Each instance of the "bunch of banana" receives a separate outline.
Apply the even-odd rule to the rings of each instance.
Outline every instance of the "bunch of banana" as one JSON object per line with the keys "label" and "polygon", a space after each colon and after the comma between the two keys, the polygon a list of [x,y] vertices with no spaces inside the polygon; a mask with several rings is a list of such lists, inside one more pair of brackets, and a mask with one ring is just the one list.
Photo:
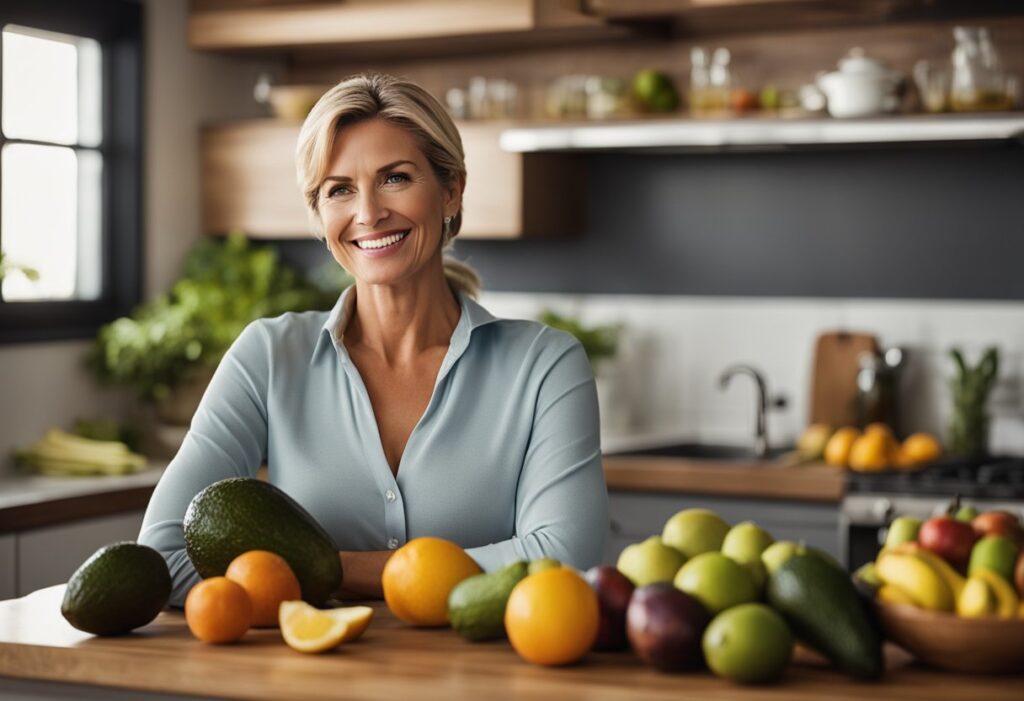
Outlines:
{"label": "bunch of banana", "polygon": [[960,616],[967,617],[997,616],[1001,618],[1012,618],[1024,615],[1024,609],[1014,587],[999,574],[987,568],[975,568],[970,574],[961,595],[957,600],[956,611]]}
{"label": "bunch of banana", "polygon": [[955,613],[964,617],[995,616],[1006,618],[1024,616],[1024,609],[1013,586],[996,572],[985,568],[975,568],[966,579],[945,560],[914,542],[907,542],[893,548],[883,549],[876,560],[874,570],[881,583],[876,595],[877,600],[889,603],[907,604],[930,610]]}
{"label": "bunch of banana", "polygon": [[144,469],[146,465],[145,457],[132,451],[123,443],[116,441],[102,441],[85,438],[57,429],[50,429],[39,441],[16,453],[16,462],[43,475],[114,475],[131,473]]}

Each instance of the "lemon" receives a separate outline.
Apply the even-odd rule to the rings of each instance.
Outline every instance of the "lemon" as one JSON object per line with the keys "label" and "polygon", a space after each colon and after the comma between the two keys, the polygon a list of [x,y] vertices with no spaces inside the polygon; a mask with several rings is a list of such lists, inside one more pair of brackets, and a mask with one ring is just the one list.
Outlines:
{"label": "lemon", "polygon": [[285,642],[294,649],[301,652],[314,653],[326,651],[360,636],[367,627],[373,615],[372,607],[361,606],[320,610],[300,600],[282,602],[279,609],[279,625]]}

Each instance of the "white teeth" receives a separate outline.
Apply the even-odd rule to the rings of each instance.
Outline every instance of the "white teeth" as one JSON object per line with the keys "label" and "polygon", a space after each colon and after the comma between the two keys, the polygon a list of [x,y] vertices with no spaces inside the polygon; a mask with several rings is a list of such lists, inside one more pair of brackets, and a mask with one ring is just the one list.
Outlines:
{"label": "white teeth", "polygon": [[379,249],[394,244],[403,239],[408,235],[409,231],[405,231],[382,238],[366,241],[356,241],[355,244],[362,249]]}

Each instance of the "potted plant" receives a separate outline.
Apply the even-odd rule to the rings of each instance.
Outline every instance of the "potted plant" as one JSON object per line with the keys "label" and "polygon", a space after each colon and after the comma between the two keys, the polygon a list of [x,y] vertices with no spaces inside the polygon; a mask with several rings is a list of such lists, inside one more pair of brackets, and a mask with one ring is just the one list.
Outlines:
{"label": "potted plant", "polygon": [[956,368],[956,373],[950,383],[953,401],[953,414],[950,427],[950,452],[956,455],[973,457],[988,455],[988,446],[990,417],[986,406],[990,392],[998,376],[999,356],[997,347],[989,347],[975,367],[969,367],[958,349],[952,349],[950,353]]}
{"label": "potted plant", "polygon": [[187,425],[218,362],[247,324],[258,318],[274,316],[287,312],[329,308],[349,280],[332,260],[330,264],[339,274],[318,285],[281,262],[274,247],[252,245],[244,235],[236,232],[221,240],[208,239],[199,243],[187,257],[184,272],[168,293],[101,328],[85,361],[100,381],[132,387],[143,400],[156,403],[158,420],[168,425]]}

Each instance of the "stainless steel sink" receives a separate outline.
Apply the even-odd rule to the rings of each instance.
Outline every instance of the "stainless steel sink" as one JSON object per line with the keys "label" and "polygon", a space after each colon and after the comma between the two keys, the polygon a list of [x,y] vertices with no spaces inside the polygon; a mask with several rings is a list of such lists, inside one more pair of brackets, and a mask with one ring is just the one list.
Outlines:
{"label": "stainless steel sink", "polygon": [[659,446],[650,448],[627,450],[615,453],[616,456],[654,456],[713,461],[740,461],[769,462],[776,459],[790,450],[785,448],[771,448],[764,457],[757,456],[752,448],[747,446],[736,446],[694,443],[683,443],[671,445]]}

